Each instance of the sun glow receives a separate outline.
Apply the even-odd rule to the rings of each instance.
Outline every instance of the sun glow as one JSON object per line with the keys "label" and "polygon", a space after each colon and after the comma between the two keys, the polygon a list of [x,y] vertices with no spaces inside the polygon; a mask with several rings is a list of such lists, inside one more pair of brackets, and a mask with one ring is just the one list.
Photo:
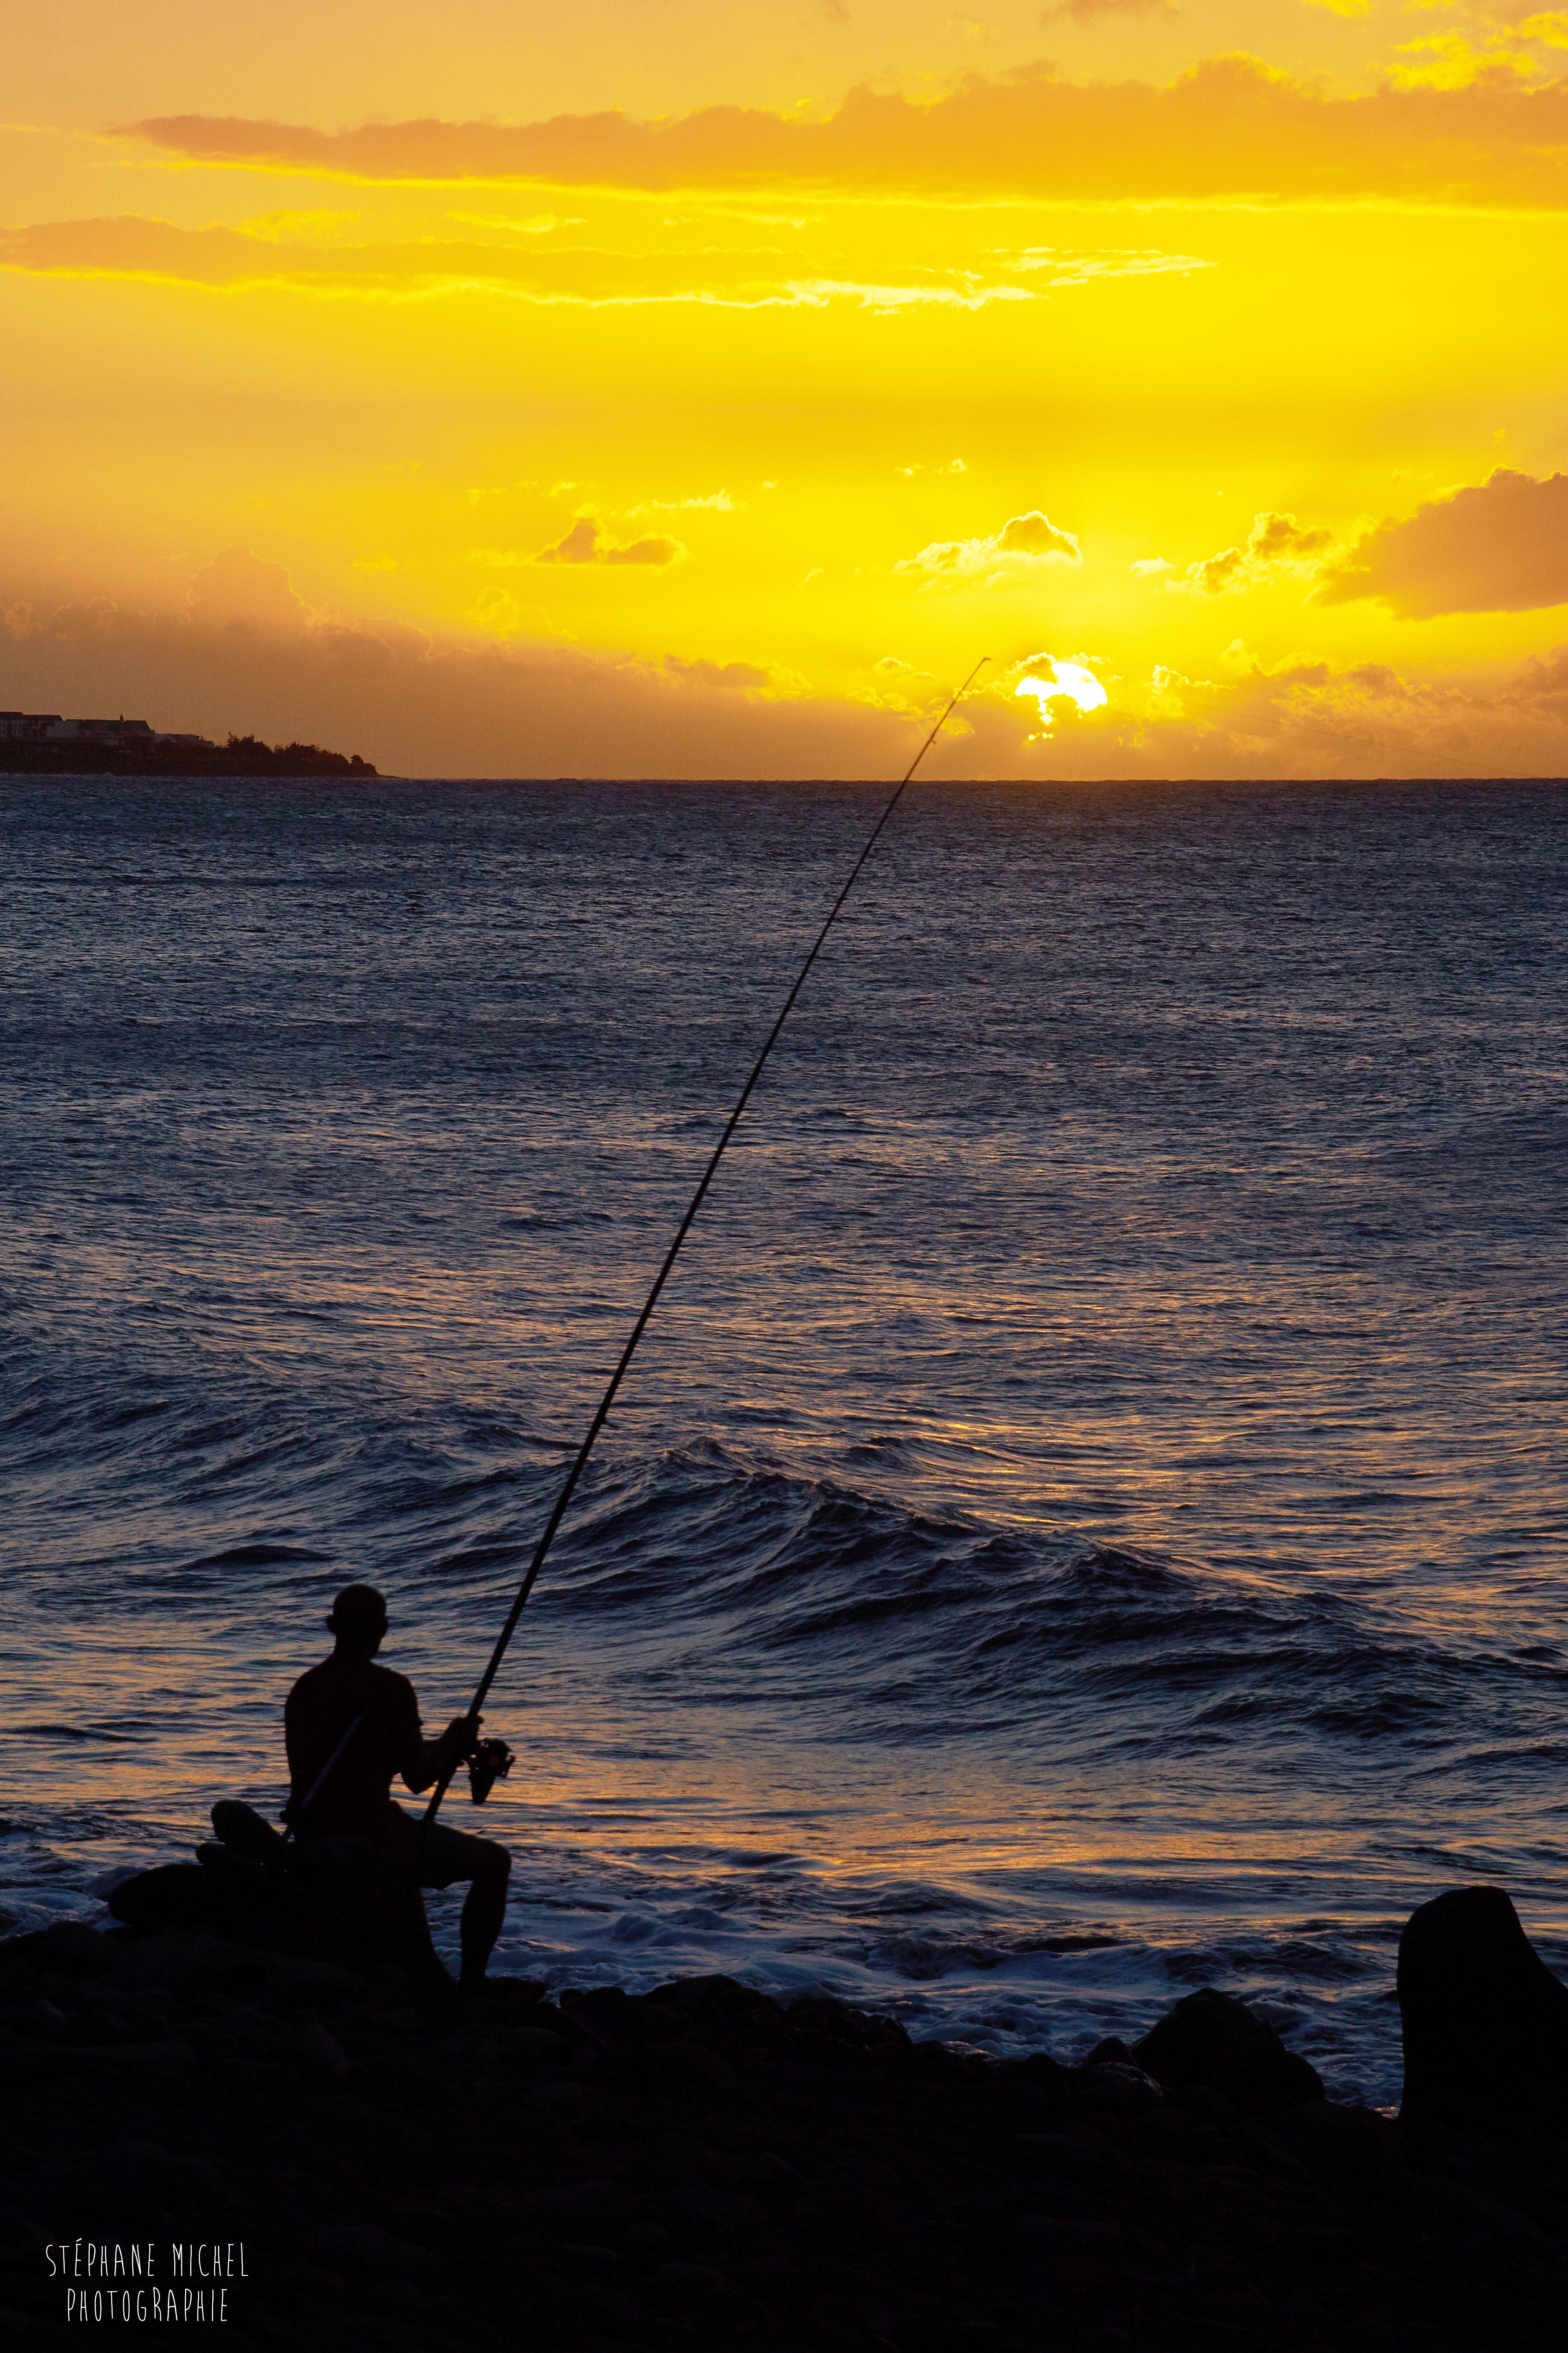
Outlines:
{"label": "sun glow", "polygon": [[1020,679],[1015,690],[1015,696],[1036,698],[1042,725],[1048,727],[1052,715],[1051,705],[1058,701],[1070,702],[1081,713],[1106,707],[1109,698],[1106,689],[1083,660],[1050,659],[1050,679],[1044,679],[1031,672]]}

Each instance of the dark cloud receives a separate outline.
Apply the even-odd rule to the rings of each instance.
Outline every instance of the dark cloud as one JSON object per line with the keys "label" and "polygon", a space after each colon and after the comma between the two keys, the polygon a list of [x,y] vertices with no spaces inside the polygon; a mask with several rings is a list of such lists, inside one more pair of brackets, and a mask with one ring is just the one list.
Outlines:
{"label": "dark cloud", "polygon": [[218,287],[287,284],[312,289],[420,292],[442,287],[487,287],[547,302],[608,302],[653,299],[754,301],[800,299],[778,272],[761,280],[755,255],[680,250],[634,256],[567,245],[556,248],[439,238],[329,245],[226,227],[195,229],[132,215],[34,224],[0,229],[0,268],[43,274],[139,277]]}
{"label": "dark cloud", "polygon": [[667,654],[662,666],[667,674],[689,683],[742,691],[753,691],[766,688],[771,682],[771,671],[766,668],[738,661],[721,663],[703,659],[689,660]]}
{"label": "dark cloud", "polygon": [[919,743],[919,715],[804,692],[781,694],[764,669],[699,657],[655,663],[542,639],[506,642],[428,635],[391,623],[341,623],[316,617],[295,628],[232,628],[207,610],[143,611],[89,595],[58,607],[31,602],[25,589],[0,585],[0,702],[8,707],[89,714],[121,711],[171,730],[191,730],[221,739],[232,730],[274,741],[313,741],[370,758],[385,774],[414,776],[845,776],[879,778],[900,772]]}
{"label": "dark cloud", "polygon": [[681,543],[667,535],[652,535],[619,544],[605,538],[596,517],[580,517],[559,542],[540,553],[534,560],[540,564],[594,565],[629,566],[667,566],[679,560],[686,551]]}
{"label": "dark cloud", "polygon": [[1424,504],[1409,519],[1383,521],[1321,571],[1318,600],[1333,604],[1375,596],[1404,617],[1423,618],[1450,613],[1531,610],[1568,603],[1568,476],[1560,473],[1542,480],[1510,470],[1499,470],[1485,482]]}
{"label": "dark cloud", "polygon": [[1005,191],[1044,196],[1388,195],[1557,206],[1568,205],[1568,79],[1532,89],[1490,77],[1459,89],[1384,89],[1340,98],[1241,56],[1205,59],[1164,89],[1143,83],[1071,85],[1043,63],[991,80],[973,75],[954,92],[928,105],[858,88],[826,121],[795,121],[763,110],[719,106],[651,123],[612,111],[523,124],[426,120],[329,132],[270,121],[188,115],[146,119],[123,132],[184,157],[369,180],[430,182],[503,180],[656,190],[815,188]]}
{"label": "dark cloud", "polygon": [[1040,19],[1043,27],[1048,27],[1054,21],[1068,18],[1083,25],[1109,16],[1133,16],[1158,13],[1169,16],[1176,13],[1171,0],[1059,0],[1059,4],[1042,10]]}
{"label": "dark cloud", "polygon": [[[1060,288],[1083,286],[1114,276],[1190,271],[1209,266],[1194,257],[1160,252],[1053,252],[1045,248],[988,252],[987,268],[920,266],[908,271],[908,282],[801,275],[798,257],[775,246],[717,249],[710,242],[635,254],[563,243],[549,246],[439,238],[327,243],[238,228],[193,229],[142,216],[119,216],[0,227],[0,269],[59,276],[127,277],[221,288],[287,285],[319,292],[381,293],[393,298],[483,290],[545,305],[669,302],[720,307],[813,309],[837,303],[881,313],[939,305],[975,311],[994,301],[1034,303]],[[965,465],[955,459],[941,471],[962,474]]]}

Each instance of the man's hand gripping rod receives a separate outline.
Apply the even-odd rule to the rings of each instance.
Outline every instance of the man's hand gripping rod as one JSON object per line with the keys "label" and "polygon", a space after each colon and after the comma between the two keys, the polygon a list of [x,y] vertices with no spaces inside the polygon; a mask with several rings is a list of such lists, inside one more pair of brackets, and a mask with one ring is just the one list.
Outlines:
{"label": "man's hand gripping rod", "polygon": [[[921,761],[953,711],[990,658],[983,657],[946,705],[880,815],[808,953],[750,1073],[666,1254],[550,1514],[475,1694],[468,1715],[477,1721],[527,1601],[647,1324],[727,1147],[806,978],[872,850]],[[443,1770],[421,1822],[429,1827],[462,1758],[459,1755]]]}

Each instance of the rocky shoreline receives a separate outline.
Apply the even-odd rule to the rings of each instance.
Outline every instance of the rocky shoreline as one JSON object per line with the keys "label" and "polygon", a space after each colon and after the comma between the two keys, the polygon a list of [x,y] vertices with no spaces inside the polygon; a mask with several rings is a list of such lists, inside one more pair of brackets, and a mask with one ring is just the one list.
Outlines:
{"label": "rocky shoreline", "polygon": [[252,736],[231,736],[226,744],[199,746],[161,742],[91,744],[81,742],[0,742],[0,776],[18,776],[229,778],[234,779],[323,777],[377,778],[377,769],[356,754],[345,754],[299,743],[272,746]]}
{"label": "rocky shoreline", "polygon": [[435,2352],[479,2342],[542,2353],[896,2348],[896,2353],[1189,2348],[1477,2348],[1552,2342],[1568,2294],[1568,2145],[1539,2131],[1494,2137],[1338,2105],[1259,2019],[1223,1994],[1189,1996],[1131,2052],[1110,2043],[1073,2068],[1042,2055],[1008,2063],[911,2042],[898,2024],[822,1997],[780,2004],[724,1977],[681,1980],[647,1995],[560,1993],[502,1978],[468,2001],[384,1962],[369,1968],[245,1945],[201,1928],[97,1930],[70,1922],[0,1945],[0,2068],[8,2128],[0,2146],[0,2327],[18,2348],[68,2341],[85,2318],[162,2344],[216,2325],[233,2345]]}

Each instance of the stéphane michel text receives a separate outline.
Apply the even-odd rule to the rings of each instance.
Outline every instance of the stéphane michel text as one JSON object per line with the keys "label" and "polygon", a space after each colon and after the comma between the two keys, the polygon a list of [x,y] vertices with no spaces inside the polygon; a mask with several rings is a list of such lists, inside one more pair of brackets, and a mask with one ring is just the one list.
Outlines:
{"label": "st\u00e9phane michel text", "polygon": [[44,2250],[51,2277],[66,2281],[67,2321],[150,2321],[159,2323],[226,2324],[229,2281],[248,2278],[244,2242],[118,2242],[79,2238],[74,2241],[47,2242]]}

